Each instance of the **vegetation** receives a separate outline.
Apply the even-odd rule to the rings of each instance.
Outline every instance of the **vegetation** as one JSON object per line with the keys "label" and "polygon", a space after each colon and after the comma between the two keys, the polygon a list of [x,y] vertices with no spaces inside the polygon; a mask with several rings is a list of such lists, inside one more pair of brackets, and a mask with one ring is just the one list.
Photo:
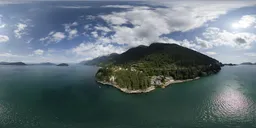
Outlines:
{"label": "vegetation", "polygon": [[[220,71],[222,64],[218,61],[205,55],[187,48],[185,48],[175,44],[168,44],[154,43],[148,47],[144,46],[140,46],[135,48],[130,49],[122,54],[115,54],[95,59],[87,62],[92,64],[93,61],[95,65],[99,65],[103,67],[97,72],[96,77],[99,81],[111,82],[125,88],[132,89],[130,90],[144,89],[151,86],[150,81],[151,76],[170,76],[177,80],[192,79],[199,76],[204,76],[216,73]],[[116,79],[111,81],[111,77]],[[104,61],[98,61],[102,59]]]}
{"label": "vegetation", "polygon": [[231,63],[227,64],[222,64],[225,66],[237,66],[237,64],[234,64]]}
{"label": "vegetation", "polygon": [[[150,81],[149,77],[144,74],[145,73],[140,72],[127,70],[123,70],[113,71],[113,68],[109,69],[110,68],[101,68],[96,75],[96,79],[100,81],[109,82],[111,82],[118,85],[119,87],[124,88],[128,88],[129,90],[133,90],[144,89],[150,87]],[[116,77],[114,81],[115,82],[111,81],[111,78],[112,76],[116,76]]]}
{"label": "vegetation", "polygon": [[27,65],[25,63],[21,62],[0,62],[0,65],[13,65],[22,66]]}
{"label": "vegetation", "polygon": [[61,63],[61,64],[56,65],[58,66],[69,66],[69,65],[65,63]]}
{"label": "vegetation", "polygon": [[241,63],[241,65],[256,65],[256,63],[248,62],[243,62],[245,63]]}

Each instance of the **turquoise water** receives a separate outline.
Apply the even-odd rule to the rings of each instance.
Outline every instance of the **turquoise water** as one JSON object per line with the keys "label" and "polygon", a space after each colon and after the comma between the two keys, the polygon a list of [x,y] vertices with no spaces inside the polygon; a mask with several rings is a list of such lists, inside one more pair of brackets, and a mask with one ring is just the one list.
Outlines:
{"label": "turquoise water", "polygon": [[0,66],[0,128],[157,128],[202,127],[216,128],[227,127],[246,127],[244,128],[256,127],[256,66],[248,66],[224,67],[221,72],[215,75],[199,79],[191,82],[176,84],[170,86],[164,89],[159,89],[147,94],[141,94],[133,95],[125,94],[112,87],[97,84],[94,80],[94,75],[97,70],[97,67],[81,66],[60,67],[50,66]]}

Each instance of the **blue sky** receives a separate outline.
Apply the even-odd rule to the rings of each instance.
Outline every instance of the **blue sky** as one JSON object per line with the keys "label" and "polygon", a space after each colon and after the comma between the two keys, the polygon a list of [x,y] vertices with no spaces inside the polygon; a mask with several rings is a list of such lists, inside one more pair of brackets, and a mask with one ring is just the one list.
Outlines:
{"label": "blue sky", "polygon": [[17,1],[10,0],[6,1],[1,0],[0,3],[0,61],[21,61],[30,63],[45,62],[69,62],[73,63],[116,52],[121,53],[132,47],[140,45],[149,45],[154,42],[171,43],[175,43],[195,50],[208,55],[225,63],[239,63],[249,61],[256,62],[256,2],[252,1],[208,1],[166,1],[158,2],[154,0],[150,1],[80,1],[76,2],[68,1],[39,1],[35,0]]}

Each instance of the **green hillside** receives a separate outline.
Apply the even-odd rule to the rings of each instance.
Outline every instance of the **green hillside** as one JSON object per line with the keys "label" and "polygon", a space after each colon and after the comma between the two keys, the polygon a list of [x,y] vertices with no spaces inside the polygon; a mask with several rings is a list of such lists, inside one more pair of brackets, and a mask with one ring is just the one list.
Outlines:
{"label": "green hillside", "polygon": [[141,46],[129,49],[129,50],[119,55],[117,54],[112,55],[103,57],[101,62],[99,58],[90,61],[86,63],[94,62],[95,65],[99,65],[104,67],[97,72],[96,77],[98,81],[102,81],[114,83],[124,88],[128,88],[132,90],[143,89],[153,85],[150,83],[152,76],[163,76],[161,81],[165,81],[165,78],[169,78],[171,77],[176,80],[180,80],[191,79],[201,76],[205,76],[219,72],[221,69],[221,63],[214,59],[205,55],[195,51],[175,44],[170,44],[154,43],[149,46]]}

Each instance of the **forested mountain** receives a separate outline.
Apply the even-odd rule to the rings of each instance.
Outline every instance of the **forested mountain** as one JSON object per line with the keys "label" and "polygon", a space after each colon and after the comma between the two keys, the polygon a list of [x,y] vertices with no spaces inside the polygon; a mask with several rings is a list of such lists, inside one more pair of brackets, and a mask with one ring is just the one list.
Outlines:
{"label": "forested mountain", "polygon": [[21,62],[0,62],[0,65],[27,65],[25,63]]}
{"label": "forested mountain", "polygon": [[181,66],[193,66],[215,64],[220,64],[218,61],[205,55],[190,49],[180,46],[176,44],[170,44],[154,43],[149,46],[149,47],[145,46],[141,46],[129,49],[129,50],[119,55],[120,54],[112,54],[108,56],[104,56],[96,58],[92,60],[88,61],[85,62],[85,65],[129,65],[134,64],[138,66],[142,64],[144,65],[142,66],[161,67],[167,67],[172,65]]}
{"label": "forested mountain", "polygon": [[92,60],[87,63],[97,65],[103,66],[96,75],[96,78],[101,81],[110,82],[114,83],[123,87],[133,89],[131,90],[142,89],[151,86],[150,82],[152,76],[158,76],[171,77],[176,80],[192,79],[199,76],[204,76],[219,72],[222,64],[218,61],[212,58],[200,53],[190,49],[180,46],[176,44],[170,44],[154,43],[149,46],[141,46],[129,49],[129,50],[119,55],[117,54],[102,57]]}
{"label": "forested mountain", "polygon": [[66,63],[62,63],[57,65],[55,66],[70,66]]}
{"label": "forested mountain", "polygon": [[256,65],[256,63],[248,62],[243,62],[245,63],[241,63],[241,65]]}

